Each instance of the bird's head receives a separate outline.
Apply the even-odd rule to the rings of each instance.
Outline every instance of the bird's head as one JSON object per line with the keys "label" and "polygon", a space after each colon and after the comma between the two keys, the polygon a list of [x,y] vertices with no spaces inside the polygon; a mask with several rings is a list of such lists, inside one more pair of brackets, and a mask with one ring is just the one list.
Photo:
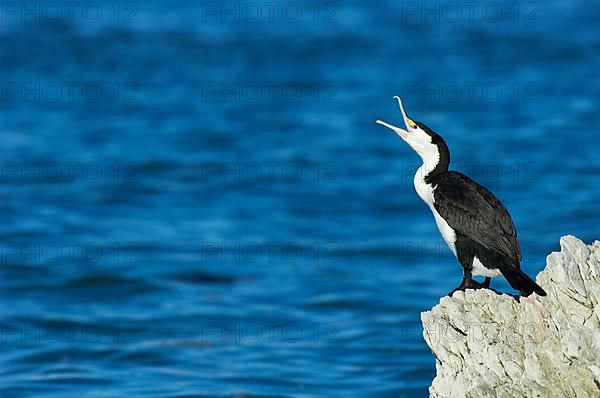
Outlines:
{"label": "bird's head", "polygon": [[445,163],[446,169],[449,162],[449,152],[446,144],[440,135],[436,133],[423,123],[410,119],[407,114],[404,108],[400,97],[396,96],[394,97],[398,102],[405,126],[405,129],[392,125],[381,120],[375,122],[392,130],[406,142],[422,159],[424,164],[430,168],[438,166],[441,162]]}

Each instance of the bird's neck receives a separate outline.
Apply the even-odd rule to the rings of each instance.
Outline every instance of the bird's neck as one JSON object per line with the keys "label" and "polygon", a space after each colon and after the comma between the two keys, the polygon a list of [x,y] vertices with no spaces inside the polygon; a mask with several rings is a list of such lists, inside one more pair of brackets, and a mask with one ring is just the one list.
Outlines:
{"label": "bird's neck", "polygon": [[419,169],[418,173],[425,183],[431,183],[434,177],[443,173],[447,172],[449,168],[450,159],[449,152],[444,148],[440,151],[439,151],[431,156],[422,156],[423,164]]}

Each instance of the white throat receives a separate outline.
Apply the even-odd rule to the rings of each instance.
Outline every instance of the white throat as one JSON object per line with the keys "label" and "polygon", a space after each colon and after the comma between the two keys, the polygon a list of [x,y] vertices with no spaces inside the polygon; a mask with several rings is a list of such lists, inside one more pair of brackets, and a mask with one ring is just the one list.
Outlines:
{"label": "white throat", "polygon": [[410,145],[417,153],[421,158],[423,163],[421,167],[418,169],[418,173],[422,174],[424,178],[427,174],[435,169],[438,165],[440,161],[440,155],[438,147],[430,141],[428,142],[423,142],[409,143]]}
{"label": "white throat", "polygon": [[436,145],[430,144],[429,145],[415,148],[411,145],[419,155],[424,163],[417,169],[414,180],[415,189],[421,198],[423,200],[431,206],[432,202],[430,204],[429,192],[432,188],[425,180],[429,173],[433,171],[438,166],[440,159],[440,155]]}

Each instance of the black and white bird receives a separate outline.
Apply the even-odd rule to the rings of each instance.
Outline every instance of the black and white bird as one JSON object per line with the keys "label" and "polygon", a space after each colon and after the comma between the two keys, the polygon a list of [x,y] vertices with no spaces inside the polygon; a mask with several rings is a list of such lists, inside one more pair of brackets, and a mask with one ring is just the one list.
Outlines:
{"label": "black and white bird", "polygon": [[[450,155],[448,147],[443,138],[421,122],[411,120],[407,115],[399,97],[394,97],[398,102],[406,129],[397,127],[380,120],[377,123],[389,128],[402,138],[421,158],[423,163],[414,177],[414,186],[419,197],[428,205],[432,212],[441,235],[464,269],[464,278],[457,290],[488,288],[492,277],[503,275],[512,287],[526,296],[534,292],[545,297],[546,292],[520,269],[521,251],[513,221],[503,204],[488,190],[465,175],[454,171],[449,171]],[[482,284],[474,280],[472,276],[484,276],[485,280]]]}

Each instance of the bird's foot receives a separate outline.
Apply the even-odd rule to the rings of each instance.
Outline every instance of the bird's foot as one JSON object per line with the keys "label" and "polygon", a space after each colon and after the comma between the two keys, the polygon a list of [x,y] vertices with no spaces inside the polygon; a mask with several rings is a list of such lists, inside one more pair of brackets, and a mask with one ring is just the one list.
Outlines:
{"label": "bird's foot", "polygon": [[492,278],[486,277],[483,283],[482,281],[481,283],[474,280],[471,281],[471,285],[467,288],[474,289],[479,289],[484,288],[488,289],[490,285],[491,279]]}
{"label": "bird's foot", "polygon": [[465,291],[468,287],[469,289],[469,285],[463,280],[463,282],[455,289],[449,293],[450,298],[455,292],[460,291]]}
{"label": "bird's foot", "polygon": [[463,280],[463,281],[460,286],[455,289],[451,292],[450,291],[449,296],[452,296],[455,292],[460,291],[464,291],[467,289],[480,289],[484,288],[489,289],[491,278],[487,277],[486,277],[485,281],[480,283],[472,279],[468,281]]}

